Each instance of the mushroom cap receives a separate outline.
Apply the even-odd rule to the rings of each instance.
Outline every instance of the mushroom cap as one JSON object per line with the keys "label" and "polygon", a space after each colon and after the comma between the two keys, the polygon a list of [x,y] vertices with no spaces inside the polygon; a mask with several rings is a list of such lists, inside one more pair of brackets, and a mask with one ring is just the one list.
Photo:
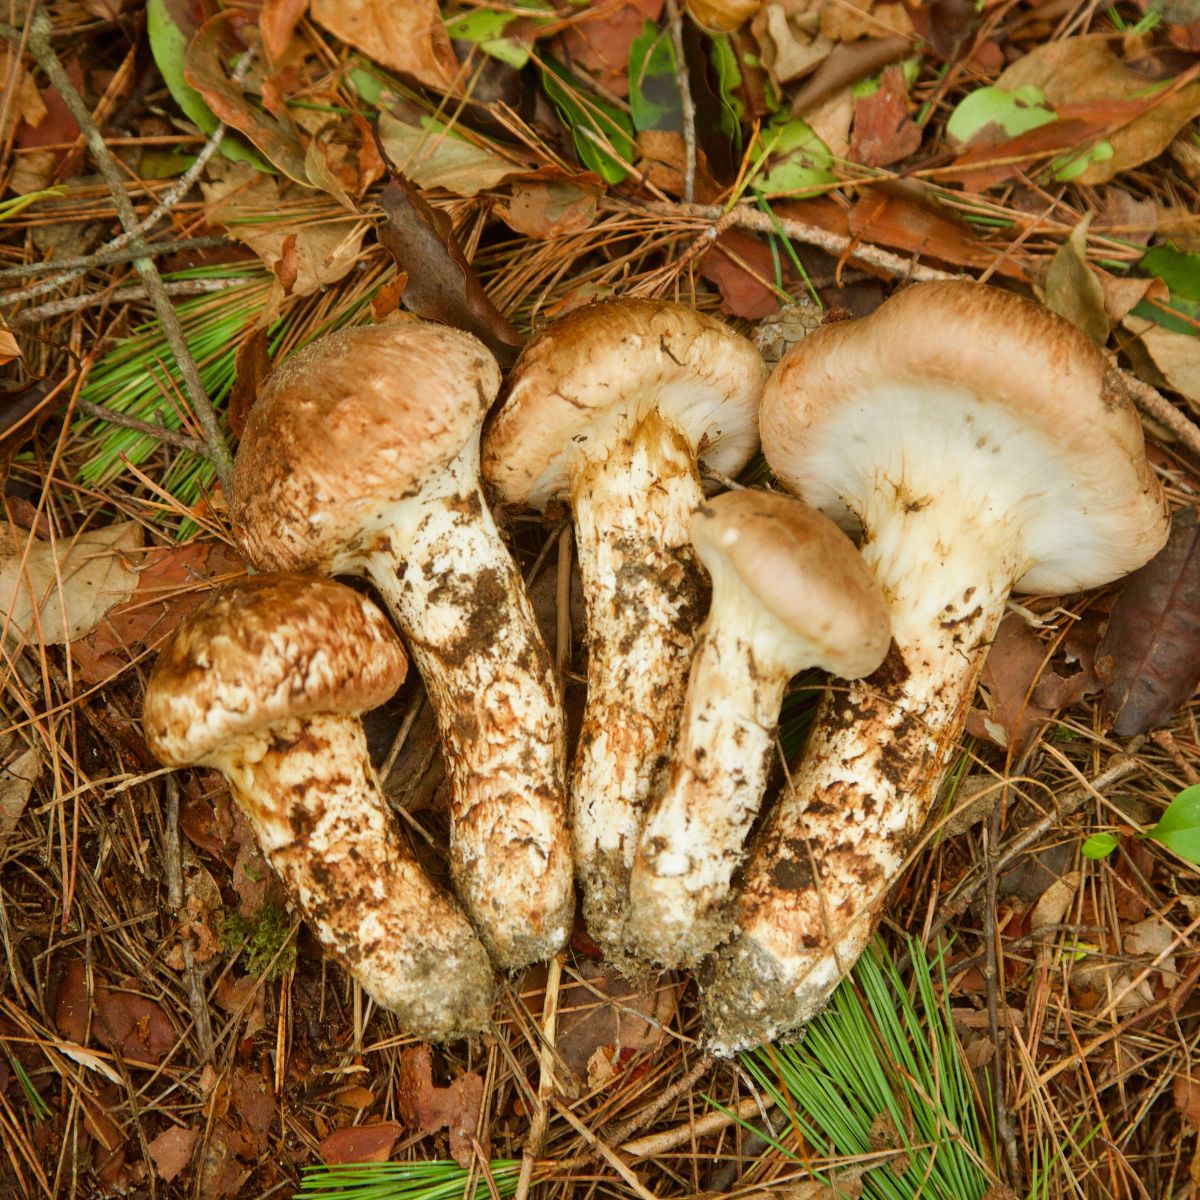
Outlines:
{"label": "mushroom cap", "polygon": [[935,282],[904,288],[865,319],[826,325],[792,348],[765,389],[760,419],[764,453],[780,481],[853,532],[871,509],[885,503],[915,511],[947,495],[962,513],[963,538],[978,538],[988,523],[1006,521],[1014,532],[1017,589],[1052,594],[1096,586],[1134,570],[1158,550],[1167,534],[1165,499],[1145,457],[1141,424],[1118,371],[1086,335],[1044,307],[997,288],[966,282]]}
{"label": "mushroom cap", "polygon": [[754,345],[724,324],[680,304],[640,299],[616,299],[578,308],[546,328],[527,345],[513,370],[507,397],[485,431],[483,474],[504,502],[542,509],[551,499],[568,494],[573,464],[606,459],[612,447],[654,409],[693,444],[700,460],[722,473],[735,474],[757,450],[757,409],[767,369]]}
{"label": "mushroom cap", "polygon": [[805,643],[814,655],[813,664],[841,678],[856,679],[871,673],[882,663],[890,643],[890,622],[881,589],[853,543],[828,517],[798,500],[772,492],[747,489],[724,493],[707,501],[692,515],[691,538],[701,559],[714,579],[721,571],[733,571],[738,581],[786,630]]}
{"label": "mushroom cap", "polygon": [[187,619],[158,658],[147,687],[143,715],[144,734],[152,751],[167,766],[199,764],[226,744],[284,719],[322,713],[358,713],[384,703],[407,676],[407,655],[392,626],[369,599],[333,580],[295,575],[254,576],[223,587]]}
{"label": "mushroom cap", "polygon": [[236,459],[230,508],[235,532],[248,557],[261,569],[279,570],[325,565],[378,516],[381,508],[416,494],[425,479],[455,458],[477,430],[500,386],[500,370],[490,351],[474,336],[442,325],[402,317],[377,325],[347,328],[322,337],[296,352],[270,375],[250,413]]}

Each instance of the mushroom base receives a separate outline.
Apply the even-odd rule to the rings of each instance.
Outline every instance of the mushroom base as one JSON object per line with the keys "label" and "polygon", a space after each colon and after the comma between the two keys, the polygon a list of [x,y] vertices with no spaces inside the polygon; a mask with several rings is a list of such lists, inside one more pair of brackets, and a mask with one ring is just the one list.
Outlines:
{"label": "mushroom base", "polygon": [[360,721],[353,716],[322,714],[277,722],[262,736],[247,736],[206,761],[226,774],[234,797],[248,817],[267,860],[280,876],[318,937],[376,1002],[398,1015],[406,1029],[422,1039],[442,1041],[478,1034],[488,1027],[495,985],[485,951],[453,899],[430,881],[399,835],[373,773]]}
{"label": "mushroom base", "polygon": [[[830,691],[819,710],[804,757],[756,843],[737,904],[738,935],[719,954],[702,1002],[714,1052],[725,1054],[765,1042],[806,1022],[820,1009],[867,944],[892,886],[940,787],[965,722],[977,675],[998,625],[1018,565],[1007,561],[1002,529],[990,541],[982,529],[974,540],[960,536],[957,545],[920,530],[905,544],[902,529],[890,528],[864,545],[863,554],[877,574],[892,611],[894,642],[885,663],[868,678]],[[903,572],[879,552],[894,543],[910,546]],[[940,515],[926,511],[905,516],[908,524],[938,523]],[[927,558],[914,565],[912,545],[932,547]]]}
{"label": "mushroom base", "polygon": [[647,801],[665,782],[668,754],[680,720],[695,635],[707,597],[703,574],[690,543],[690,517],[703,498],[691,443],[653,411],[601,461],[584,466],[571,482],[577,548],[588,619],[588,695],[575,763],[572,791],[576,869],[581,880],[585,920],[591,935],[613,960],[626,964],[622,933],[628,908],[629,878]]}
{"label": "mushroom base", "polygon": [[567,823],[564,720],[557,680],[522,579],[497,530],[478,483],[478,439],[477,435],[452,464],[417,496],[388,508],[360,560],[404,633],[438,721],[452,785],[450,860],[454,887],[497,965],[514,970],[552,956],[567,942],[574,912],[573,869]]}

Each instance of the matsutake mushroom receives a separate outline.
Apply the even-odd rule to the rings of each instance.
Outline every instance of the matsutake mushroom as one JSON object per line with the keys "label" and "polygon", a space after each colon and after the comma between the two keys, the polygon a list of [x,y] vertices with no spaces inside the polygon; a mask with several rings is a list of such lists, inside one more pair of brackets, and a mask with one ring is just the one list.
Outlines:
{"label": "matsutake mushroom", "polygon": [[667,756],[678,723],[705,587],[688,537],[691,514],[702,501],[698,462],[728,474],[740,471],[757,447],[756,414],[766,369],[752,344],[719,322],[677,304],[631,299],[601,302],[578,309],[551,325],[529,344],[513,369],[507,398],[490,423],[484,441],[484,476],[503,502],[543,510],[552,500],[568,499],[573,509],[588,628],[588,693],[572,782],[574,845],[587,925],[597,942],[619,961],[629,878],[646,802],[664,779]]}
{"label": "matsutake mushroom", "polygon": [[703,1001],[714,1048],[726,1053],[771,1039],[811,1018],[861,952],[935,796],[961,733],[977,676],[1011,591],[1057,594],[1103,585],[1143,564],[1163,545],[1167,532],[1163,495],[1146,460],[1140,423],[1117,370],[1084,334],[1048,310],[997,288],[953,281],[905,288],[867,318],[825,326],[788,353],[766,389],[760,420],[764,452],[783,485],[863,537],[862,554],[884,591],[895,643],[879,671],[828,696],[817,717],[806,753],[750,856],[736,914],[738,932],[717,959]]}
{"label": "matsutake mushroom", "polygon": [[730,881],[743,856],[743,844],[760,806],[774,752],[776,725],[787,682],[805,668],[816,667],[850,680],[870,673],[882,663],[891,639],[882,593],[850,539],[821,513],[786,495],[745,489],[719,495],[698,508],[692,518],[692,541],[713,582],[709,616],[700,632],[666,790],[649,808],[632,874],[626,940],[635,955],[667,966],[694,965],[730,932]]}
{"label": "matsutake mushroom", "polygon": [[225,587],[192,614],[158,657],[146,691],[143,720],[147,743],[162,763],[175,767],[201,765],[221,770],[254,831],[264,855],[292,893],[318,937],[375,1001],[399,1015],[406,1029],[420,1038],[442,1040],[477,1034],[488,1025],[494,983],[486,952],[454,899],[429,880],[396,827],[373,771],[359,714],[389,698],[405,677],[408,657],[389,623],[370,601],[340,584],[315,577],[257,576]]}
{"label": "matsutake mushroom", "polygon": [[440,725],[451,782],[451,876],[459,896],[498,965],[512,969],[550,956],[565,943],[573,917],[573,877],[566,808],[564,719],[557,680],[523,583],[482,495],[478,475],[480,425],[501,381],[497,363],[477,338],[445,326],[401,318],[378,325],[339,330],[296,352],[270,376],[250,414],[236,461],[231,511],[236,535],[252,561],[263,569],[315,568],[328,574],[364,574],[376,586],[406,637]]}

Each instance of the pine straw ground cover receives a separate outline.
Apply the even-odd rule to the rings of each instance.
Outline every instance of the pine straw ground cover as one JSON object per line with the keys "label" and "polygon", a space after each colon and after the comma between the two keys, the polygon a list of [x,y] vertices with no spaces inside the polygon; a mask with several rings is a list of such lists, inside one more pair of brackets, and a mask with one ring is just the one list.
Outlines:
{"label": "pine straw ground cover", "polygon": [[[906,280],[963,274],[1043,296],[1167,395],[1146,392],[1150,455],[1175,510],[1195,507],[1200,396],[1200,13],[1186,0],[1106,7],[1056,0],[911,5],[830,0],[568,3],[361,5],[345,0],[240,5],[216,20],[203,4],[67,0],[42,9],[11,0],[4,23],[0,223],[6,598],[24,568],[45,603],[7,606],[0,823],[0,1196],[363,1196],[640,1195],[1183,1197],[1199,1183],[1200,898],[1193,834],[1141,838],[1200,770],[1195,679],[1196,535],[1181,525],[1178,558],[1148,594],[1134,595],[1106,646],[1135,691],[1115,734],[1095,650],[1118,591],[1035,600],[1011,613],[993,650],[950,787],[892,899],[879,943],[802,1043],[713,1063],[700,1046],[693,981],[669,974],[638,994],[599,964],[587,940],[504,987],[491,1037],[429,1053],[356,993],[291,913],[216,775],[159,771],[140,737],[140,695],[158,643],[210,588],[241,574],[218,485],[222,457],[269,362],[322,330],[386,314],[400,296],[424,314],[483,329],[501,350],[570,305],[611,293],[679,298],[750,329],[765,317],[769,350],[808,318],[773,314],[799,298],[863,315]],[[445,837],[443,770],[428,710],[415,680],[368,727],[389,796],[436,871]],[[566,524],[515,516],[507,524],[578,717],[586,659]],[[794,756],[814,701],[809,678],[786,703],[780,748]],[[1166,672],[1183,691],[1163,697],[1144,655],[1146,633],[1164,632]],[[140,221],[150,245],[141,261],[110,240]],[[417,186],[387,185],[371,122],[383,151]],[[390,1165],[311,1170],[368,1158]]]}

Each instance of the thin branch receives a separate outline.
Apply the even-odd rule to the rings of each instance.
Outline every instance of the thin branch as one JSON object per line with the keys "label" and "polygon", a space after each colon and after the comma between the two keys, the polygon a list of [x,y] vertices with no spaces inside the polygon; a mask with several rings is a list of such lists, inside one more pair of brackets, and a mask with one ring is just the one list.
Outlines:
{"label": "thin branch", "polygon": [[[111,302],[121,303],[152,298],[151,288],[136,285],[101,292],[63,298],[21,312],[9,322],[14,327],[28,326],[43,320],[75,312],[82,309]],[[218,292],[243,283],[243,279],[187,279],[160,283],[163,293],[168,296],[193,296]]]}
{"label": "thin branch", "polygon": [[[79,125],[94,160],[108,186],[121,224],[129,237],[130,246],[140,253],[133,264],[148,292],[166,339],[179,367],[185,390],[194,415],[203,432],[220,485],[226,497],[231,494],[232,458],[215,411],[212,406],[168,295],[152,259],[145,257],[146,247],[138,228],[137,214],[126,190],[120,170],[87,106],[70,80],[51,42],[52,25],[43,7],[35,5],[32,9],[27,31],[27,47]],[[0,24],[0,35],[18,44],[22,33],[7,24]]]}
{"label": "thin branch", "polygon": [[740,204],[731,209],[696,204],[651,202],[639,203],[610,196],[605,199],[605,206],[617,211],[636,211],[713,222],[712,237],[715,241],[718,223],[722,228],[730,225],[761,233],[782,233],[791,240],[816,247],[836,258],[844,258],[872,267],[889,275],[909,281],[961,280],[971,278],[965,274],[944,271],[861,242],[855,238],[831,232],[817,226],[776,214],[765,213],[748,205]]}
{"label": "thin branch", "polygon": [[109,408],[79,399],[75,405],[77,411],[107,423],[151,436],[163,443],[184,450],[204,459],[211,459],[209,448],[204,442],[160,425],[138,419]]}
{"label": "thin branch", "polygon": [[677,0],[664,0],[668,19],[668,25],[676,62],[676,77],[680,93],[682,124],[682,134],[685,148],[684,203],[691,204],[694,200],[697,157],[696,115],[688,76],[682,32],[682,23]]}
{"label": "thin branch", "polygon": [[[123,247],[112,248],[110,243],[89,254],[60,259],[40,261],[0,270],[0,284],[50,271],[76,272],[83,273],[95,267],[106,266],[127,262],[138,256],[136,251]],[[146,252],[156,256],[163,254],[230,246],[229,238],[214,235],[150,243],[145,248]],[[32,289],[0,296],[0,301],[6,305],[23,302],[31,298]]]}
{"label": "thin branch", "polygon": [[1200,458],[1200,428],[1155,388],[1138,379],[1131,373],[1118,367],[1122,380],[1132,400],[1143,413],[1168,428],[1184,446]]}

